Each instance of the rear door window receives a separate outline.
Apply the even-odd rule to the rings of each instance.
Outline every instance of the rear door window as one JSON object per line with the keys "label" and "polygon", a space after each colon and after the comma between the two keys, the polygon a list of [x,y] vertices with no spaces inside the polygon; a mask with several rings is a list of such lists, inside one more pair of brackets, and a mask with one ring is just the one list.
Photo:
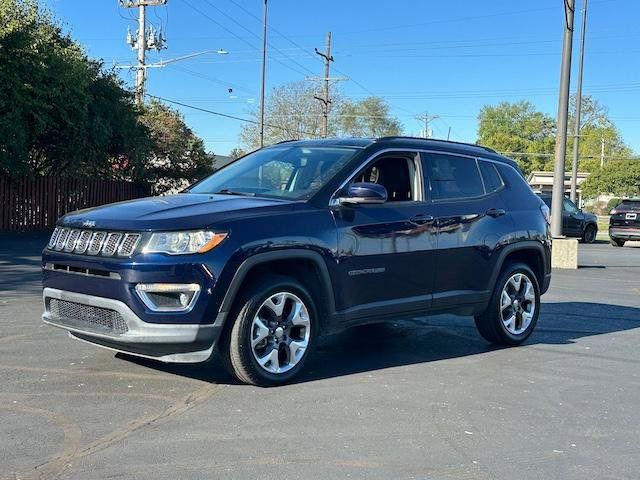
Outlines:
{"label": "rear door window", "polygon": [[437,154],[426,154],[426,170],[429,178],[432,198],[435,200],[442,200],[465,199],[483,196],[485,193],[483,182],[476,160],[472,158],[437,153]]}

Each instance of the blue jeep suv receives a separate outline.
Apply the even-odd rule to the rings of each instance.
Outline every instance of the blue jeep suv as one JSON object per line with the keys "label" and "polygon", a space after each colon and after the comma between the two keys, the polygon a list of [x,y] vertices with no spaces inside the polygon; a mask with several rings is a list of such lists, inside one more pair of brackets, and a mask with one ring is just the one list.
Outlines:
{"label": "blue jeep suv", "polygon": [[529,336],[537,323],[541,296],[550,283],[549,209],[528,186],[515,163],[487,148],[469,144],[402,137],[376,139],[331,139],[284,142],[250,153],[176,195],[140,199],[78,211],[62,217],[42,255],[44,322],[68,330],[72,337],[113,350],[166,362],[203,362],[216,352],[233,375],[244,382],[265,386],[285,383],[299,373],[319,336],[355,325],[445,312],[473,316],[480,334],[491,343],[516,346]]}

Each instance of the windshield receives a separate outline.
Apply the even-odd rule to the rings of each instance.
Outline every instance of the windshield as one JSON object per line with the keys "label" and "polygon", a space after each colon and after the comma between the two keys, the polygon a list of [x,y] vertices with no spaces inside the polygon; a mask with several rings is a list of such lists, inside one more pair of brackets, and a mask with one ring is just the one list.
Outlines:
{"label": "windshield", "polygon": [[208,177],[187,190],[190,193],[253,195],[299,200],[309,198],[316,192],[355,155],[357,149],[341,147],[305,147],[284,145],[259,150],[240,159]]}

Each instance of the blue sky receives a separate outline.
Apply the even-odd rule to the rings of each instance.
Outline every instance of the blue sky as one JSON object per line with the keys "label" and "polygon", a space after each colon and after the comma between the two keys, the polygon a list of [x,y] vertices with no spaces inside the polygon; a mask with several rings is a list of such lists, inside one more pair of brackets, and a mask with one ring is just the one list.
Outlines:
{"label": "blue sky", "polygon": [[[524,99],[556,117],[563,18],[562,0],[510,1],[502,0],[420,1],[416,0],[374,1],[327,1],[269,0],[270,50],[267,67],[267,88],[323,73],[321,60],[313,53],[314,46],[323,49],[327,30],[332,32],[334,59],[332,75],[350,77],[336,85],[346,97],[360,98],[373,94],[384,97],[408,134],[418,134],[422,124],[414,117],[426,111],[441,117],[433,122],[433,137],[445,138],[451,126],[453,140],[476,141],[477,112],[485,104]],[[167,59],[202,50],[224,48],[229,55],[208,55],[149,71],[148,93],[219,112],[245,117],[259,100],[262,0],[168,0],[167,6],[149,9],[148,18],[166,31],[168,50],[150,54],[150,61]],[[584,92],[605,104],[627,143],[640,153],[640,1],[589,0]],[[85,46],[90,56],[104,59],[106,65],[133,63],[136,54],[124,43],[128,25],[135,31],[134,12],[119,7],[117,0],[45,0],[75,39]],[[188,123],[215,153],[224,154],[237,145],[240,122],[180,107]],[[577,14],[574,41],[574,73],[571,91],[575,89],[580,18]],[[123,78],[131,85],[133,74],[122,69]]]}

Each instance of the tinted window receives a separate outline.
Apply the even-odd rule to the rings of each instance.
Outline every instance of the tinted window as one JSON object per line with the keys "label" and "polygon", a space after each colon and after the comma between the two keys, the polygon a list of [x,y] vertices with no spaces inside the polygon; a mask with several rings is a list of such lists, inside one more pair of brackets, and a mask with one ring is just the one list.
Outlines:
{"label": "tinted window", "polygon": [[564,210],[570,213],[574,213],[578,211],[578,208],[569,199],[565,198],[563,198],[563,206]]}
{"label": "tinted window", "polygon": [[486,191],[488,193],[494,192],[498,190],[503,186],[503,182],[500,176],[493,163],[484,161],[479,161],[478,163],[483,178]]}
{"label": "tinted window", "polygon": [[457,199],[475,197],[485,194],[482,181],[478,167],[474,159],[443,154],[432,154],[427,156],[427,170],[430,178],[431,192],[434,199]]}

